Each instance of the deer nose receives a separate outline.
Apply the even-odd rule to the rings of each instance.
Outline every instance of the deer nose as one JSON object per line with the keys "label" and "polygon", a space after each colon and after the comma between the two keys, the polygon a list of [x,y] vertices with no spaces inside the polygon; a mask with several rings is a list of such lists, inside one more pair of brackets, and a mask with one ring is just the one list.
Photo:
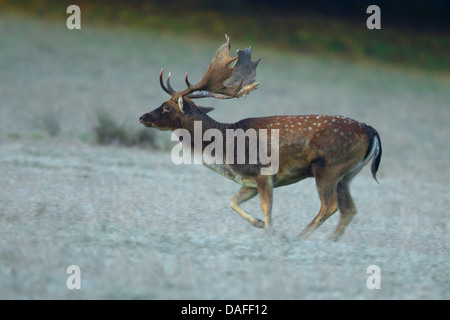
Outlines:
{"label": "deer nose", "polygon": [[141,123],[145,126],[147,127],[151,127],[152,126],[151,122],[151,118],[147,112],[146,114],[142,115],[139,119],[140,123]]}

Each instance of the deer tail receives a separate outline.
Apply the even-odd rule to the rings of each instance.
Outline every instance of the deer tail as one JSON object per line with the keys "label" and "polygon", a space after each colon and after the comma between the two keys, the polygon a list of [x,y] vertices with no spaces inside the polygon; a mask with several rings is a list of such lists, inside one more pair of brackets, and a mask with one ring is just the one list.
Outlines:
{"label": "deer tail", "polygon": [[369,144],[364,160],[369,162],[372,157],[371,171],[373,177],[378,184],[379,182],[376,176],[377,171],[378,171],[381,160],[382,152],[381,140],[378,133],[374,128],[370,127],[370,137]]}

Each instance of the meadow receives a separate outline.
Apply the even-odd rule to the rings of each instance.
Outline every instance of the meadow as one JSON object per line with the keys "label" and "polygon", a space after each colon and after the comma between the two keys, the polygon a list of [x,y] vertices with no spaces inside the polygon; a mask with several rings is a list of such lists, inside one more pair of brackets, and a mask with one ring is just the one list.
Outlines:
{"label": "meadow", "polygon": [[[230,198],[240,187],[200,165],[174,165],[170,159],[170,133],[142,127],[138,117],[158,106],[169,97],[160,89],[158,78],[161,68],[172,72],[172,83],[175,88],[184,88],[184,75],[187,70],[191,79],[199,79],[215,50],[224,40],[116,26],[83,24],[82,30],[68,30],[64,21],[46,20],[18,14],[0,16],[0,299],[450,299],[449,253],[450,151],[448,144],[450,133],[450,75],[445,73],[283,50],[263,42],[249,43],[231,38],[233,50],[251,45],[254,59],[262,57],[257,76],[260,87],[244,99],[228,101],[202,100],[202,105],[216,107],[211,116],[218,121],[233,122],[248,117],[282,114],[340,114],[368,123],[378,130],[383,146],[383,155],[377,184],[366,167],[350,185],[358,213],[339,243],[327,241],[338,222],[338,213],[325,222],[308,240],[299,240],[298,234],[319,210],[320,202],[312,179],[274,190],[273,233],[252,227],[229,207]],[[81,272],[81,289],[69,290],[66,285],[69,265],[79,265]],[[381,271],[381,289],[369,289],[367,267],[377,264]],[[262,217],[257,198],[243,205],[249,212]]]}

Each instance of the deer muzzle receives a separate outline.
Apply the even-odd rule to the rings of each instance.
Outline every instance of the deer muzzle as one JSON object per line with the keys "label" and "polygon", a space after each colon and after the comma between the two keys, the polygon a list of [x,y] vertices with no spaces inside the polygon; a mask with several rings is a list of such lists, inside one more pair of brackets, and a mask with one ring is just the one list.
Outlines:
{"label": "deer muzzle", "polygon": [[152,123],[151,121],[148,113],[147,113],[143,115],[139,118],[140,124],[141,122],[144,126],[148,127],[152,127]]}

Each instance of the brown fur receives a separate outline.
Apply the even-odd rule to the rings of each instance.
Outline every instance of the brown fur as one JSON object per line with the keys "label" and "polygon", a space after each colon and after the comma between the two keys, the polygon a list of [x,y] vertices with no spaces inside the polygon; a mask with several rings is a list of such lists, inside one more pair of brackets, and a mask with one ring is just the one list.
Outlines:
{"label": "brown fur", "polygon": [[[279,129],[279,170],[274,176],[264,176],[257,174],[260,165],[244,164],[227,165],[233,173],[242,177],[245,184],[233,198],[230,206],[254,226],[269,229],[271,225],[271,218],[273,194],[272,189],[278,187],[294,183],[309,177],[315,177],[318,194],[321,201],[321,207],[319,213],[301,233],[302,237],[306,238],[328,218],[339,209],[341,213],[340,222],[331,239],[337,240],[356,213],[356,209],[349,191],[349,183],[362,168],[357,165],[365,161],[369,156],[374,157],[373,169],[374,179],[381,155],[381,147],[378,134],[372,127],[349,118],[338,116],[312,115],[294,116],[276,116],[245,119],[233,124],[218,123],[203,112],[190,99],[185,99],[182,113],[175,101],[171,99],[155,110],[142,116],[140,120],[144,125],[164,130],[187,129],[193,136],[194,132],[193,121],[202,121],[203,132],[211,128],[217,128],[225,135],[225,129]],[[264,216],[264,222],[253,217],[239,206],[244,202],[252,198],[257,194],[260,194],[261,206]],[[374,143],[379,143],[378,155],[369,154]],[[226,152],[224,147],[224,157]]]}

